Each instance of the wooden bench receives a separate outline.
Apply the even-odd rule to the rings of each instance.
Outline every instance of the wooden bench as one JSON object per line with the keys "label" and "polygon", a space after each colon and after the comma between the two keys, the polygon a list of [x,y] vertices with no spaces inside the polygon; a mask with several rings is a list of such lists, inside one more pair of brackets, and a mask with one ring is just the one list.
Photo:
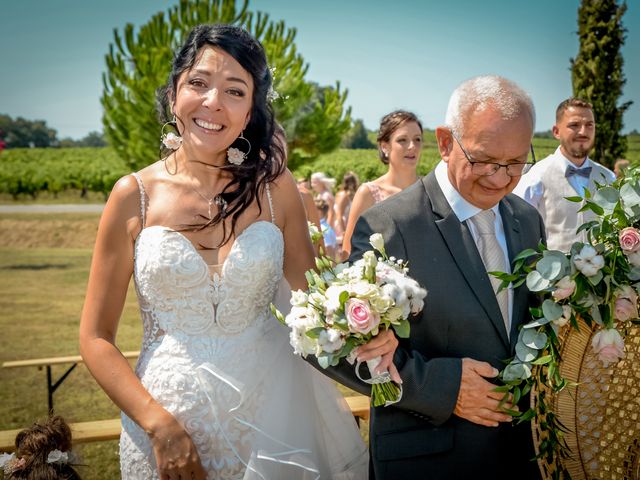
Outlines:
{"label": "wooden bench", "polygon": [[[121,431],[121,425],[120,418],[114,419],[73,423],[70,425],[74,444],[98,441],[115,440],[119,438]],[[369,397],[361,395],[345,397],[352,413],[357,420],[369,420]],[[21,429],[0,431],[0,452],[10,452],[14,450],[15,437]]]}
{"label": "wooden bench", "polygon": [[[68,376],[76,367],[79,363],[83,363],[83,359],[80,355],[56,357],[22,360],[3,362],[2,368],[10,368],[37,367],[40,371],[44,366],[46,369],[47,388],[48,398],[48,412],[53,411],[53,394]],[[54,382],[52,378],[52,365],[72,364],[59,379]],[[137,358],[139,355],[139,351],[122,352],[126,358]]]}

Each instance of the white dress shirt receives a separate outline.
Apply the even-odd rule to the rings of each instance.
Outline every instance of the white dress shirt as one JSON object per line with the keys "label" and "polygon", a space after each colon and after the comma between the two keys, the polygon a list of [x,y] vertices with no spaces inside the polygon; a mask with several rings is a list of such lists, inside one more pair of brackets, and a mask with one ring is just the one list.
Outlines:
{"label": "white dress shirt", "polygon": [[[569,167],[572,167],[580,169],[588,167],[595,168],[594,162],[587,157],[581,166],[577,167],[564,155],[559,146],[553,154],[540,161],[536,168],[532,168],[527,174],[523,175],[513,192],[538,209],[544,193],[545,187],[541,177],[544,170],[544,166],[548,163],[555,162],[559,162],[563,164],[562,170],[566,172]],[[578,175],[572,175],[566,178],[568,183],[576,192],[580,196],[584,198],[584,190],[589,188],[589,177],[585,177]],[[601,183],[612,183],[615,179],[615,175],[609,171],[604,179],[595,179]],[[592,176],[596,173],[592,169]]]}
{"label": "white dress shirt", "polygon": [[[450,207],[460,222],[465,222],[471,233],[476,245],[478,245],[478,232],[473,222],[468,220],[483,210],[473,205],[463,198],[452,184],[448,176],[448,165],[441,160],[435,168],[435,177]],[[498,203],[490,209],[495,212],[495,230],[497,240],[503,252],[508,272],[510,274],[510,262],[503,224]],[[511,321],[513,310],[513,290],[511,284],[508,289],[509,325]]]}

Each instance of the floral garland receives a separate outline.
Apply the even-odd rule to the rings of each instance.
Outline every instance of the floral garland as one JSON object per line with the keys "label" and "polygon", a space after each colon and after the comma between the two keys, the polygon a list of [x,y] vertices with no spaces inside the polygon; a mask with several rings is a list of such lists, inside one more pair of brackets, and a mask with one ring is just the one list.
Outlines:
{"label": "floral garland", "polygon": [[505,393],[503,403],[512,398],[513,405],[534,389],[538,395],[536,405],[525,412],[506,410],[520,422],[536,420],[544,435],[540,444],[538,457],[559,468],[553,472],[554,478],[571,478],[559,460],[572,455],[563,437],[567,431],[546,401],[546,392],[558,393],[570,384],[560,372],[562,328],[578,328],[579,318],[596,331],[591,345],[605,367],[624,358],[624,338],[629,322],[638,323],[638,293],[640,286],[640,168],[627,170],[625,177],[617,180],[611,185],[598,185],[593,196],[585,189],[585,197],[567,197],[571,202],[584,202],[580,211],[591,211],[596,218],[579,227],[578,232],[586,231],[587,243],[575,242],[568,254],[539,246],[538,250],[529,249],[522,252],[514,259],[513,273],[491,272],[502,281],[501,289],[512,283],[514,289],[525,282],[530,291],[540,293],[543,299],[542,306],[530,309],[533,320],[521,328],[516,345],[516,354],[499,375],[503,383],[497,390]]}

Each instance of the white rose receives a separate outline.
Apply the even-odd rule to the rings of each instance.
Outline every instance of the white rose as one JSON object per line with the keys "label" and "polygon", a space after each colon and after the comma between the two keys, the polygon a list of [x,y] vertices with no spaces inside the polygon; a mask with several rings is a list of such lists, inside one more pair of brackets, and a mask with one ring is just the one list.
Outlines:
{"label": "white rose", "polygon": [[331,314],[340,308],[341,304],[339,298],[341,293],[347,289],[343,286],[332,285],[325,291],[325,295],[326,299],[324,305],[327,314]]}
{"label": "white rose", "polygon": [[379,290],[375,285],[363,280],[359,281],[353,282],[348,285],[348,290],[350,293],[359,297],[366,298],[374,296],[379,294]]}
{"label": "white rose", "polygon": [[315,354],[317,345],[315,341],[306,335],[307,330],[306,328],[302,328],[292,327],[290,334],[290,343],[294,350],[294,353],[298,355],[306,356],[310,354]]}
{"label": "white rose", "polygon": [[304,307],[307,305],[308,299],[307,293],[301,290],[297,290],[292,292],[292,295],[290,300],[290,304],[293,306]]}

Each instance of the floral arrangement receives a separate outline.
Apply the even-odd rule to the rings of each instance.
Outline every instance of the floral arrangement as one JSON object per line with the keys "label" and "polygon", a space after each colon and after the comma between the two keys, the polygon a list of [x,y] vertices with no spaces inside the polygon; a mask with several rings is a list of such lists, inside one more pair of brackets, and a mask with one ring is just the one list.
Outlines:
{"label": "floral arrangement", "polygon": [[[286,318],[272,306],[273,313],[280,321],[291,329],[290,341],[295,353],[304,357],[314,354],[323,368],[336,365],[343,357],[353,364],[355,360],[354,348],[368,342],[383,329],[393,328],[398,337],[407,338],[410,332],[409,317],[423,309],[426,292],[415,280],[408,277],[407,263],[386,255],[383,238],[380,234],[373,234],[370,238],[370,243],[374,249],[364,253],[363,257],[352,264],[346,263],[337,264],[332,260],[322,255],[316,259],[316,269],[306,272],[309,289],[305,291],[293,291],[290,302],[292,307]],[[371,402],[373,406],[389,405],[400,400],[402,393],[401,387],[391,381],[389,373],[375,374],[375,369],[381,359],[377,358],[366,362],[372,378],[364,379],[360,376],[360,362],[356,363],[356,375],[363,381],[372,385]]]}
{"label": "floral arrangement", "polygon": [[[585,190],[585,197],[567,197],[572,202],[584,202],[581,211],[591,211],[595,219],[580,226],[577,233],[586,232],[587,243],[575,242],[569,253],[545,249],[541,244],[538,250],[525,250],[516,257],[512,274],[493,272],[502,282],[502,288],[512,283],[515,288],[525,282],[530,291],[539,292],[544,299],[540,307],[530,309],[533,319],[520,330],[516,346],[516,354],[500,374],[503,385],[497,389],[505,393],[505,401],[511,394],[515,403],[533,387],[559,392],[570,383],[561,376],[559,367],[561,347],[559,337],[560,329],[577,328],[579,318],[597,330],[592,339],[592,347],[605,367],[616,363],[624,357],[624,335],[629,322],[638,322],[638,290],[640,286],[640,181],[640,168],[626,171],[627,176],[609,185],[598,185],[593,196]],[[563,438],[564,427],[545,401],[544,395],[538,395],[536,406],[525,412],[508,412],[521,421],[536,420],[547,435],[539,447],[539,456],[547,459],[549,464],[558,464],[557,459],[566,457],[570,452]],[[557,474],[569,479],[569,473],[561,468]]]}

